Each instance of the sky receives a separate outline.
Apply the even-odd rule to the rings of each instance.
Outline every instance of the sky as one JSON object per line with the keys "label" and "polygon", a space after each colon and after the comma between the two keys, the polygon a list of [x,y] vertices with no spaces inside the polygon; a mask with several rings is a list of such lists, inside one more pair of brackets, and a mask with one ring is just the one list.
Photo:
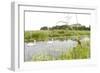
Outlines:
{"label": "sky", "polygon": [[86,14],[76,14],[78,15],[74,14],[69,14],[65,13],[67,14],[61,13],[48,13],[44,12],[46,13],[42,12],[25,12],[25,31],[36,30],[40,30],[40,28],[44,26],[51,27],[57,25],[61,25],[65,24],[59,21],[62,21],[67,22],[69,25],[77,23],[77,22],[88,27],[90,24],[90,15]]}

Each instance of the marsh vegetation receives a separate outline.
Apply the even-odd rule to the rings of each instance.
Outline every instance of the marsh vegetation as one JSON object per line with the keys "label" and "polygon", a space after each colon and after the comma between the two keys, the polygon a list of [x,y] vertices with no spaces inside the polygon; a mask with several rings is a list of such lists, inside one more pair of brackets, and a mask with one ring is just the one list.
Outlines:
{"label": "marsh vegetation", "polygon": [[73,25],[66,25],[58,26],[54,26],[50,28],[46,27],[41,27],[41,30],[33,31],[25,31],[25,35],[24,33],[25,38],[24,36],[25,42],[33,42],[34,40],[39,41],[47,41],[52,39],[57,40],[63,40],[71,38],[73,38],[73,36],[76,37],[80,37],[84,35],[85,35],[89,36],[90,34],[90,27],[86,27],[81,25],[82,24],[77,24],[76,27],[74,23]]}
{"label": "marsh vegetation", "polygon": [[[90,27],[86,27],[81,25],[72,27],[72,24],[71,26],[69,25],[66,26],[64,25],[60,26],[54,26],[50,28],[44,26],[43,28],[42,26],[40,30],[32,31],[25,31],[24,35],[25,47],[26,48],[25,51],[25,57],[26,55],[25,61],[40,61],[57,60],[64,60],[81,59],[86,59],[90,58]],[[36,42],[36,44],[32,46],[28,46],[27,44],[31,42],[32,43],[34,43],[34,39]],[[88,38],[88,40],[83,40],[86,38]],[[50,41],[53,43],[48,43]]]}

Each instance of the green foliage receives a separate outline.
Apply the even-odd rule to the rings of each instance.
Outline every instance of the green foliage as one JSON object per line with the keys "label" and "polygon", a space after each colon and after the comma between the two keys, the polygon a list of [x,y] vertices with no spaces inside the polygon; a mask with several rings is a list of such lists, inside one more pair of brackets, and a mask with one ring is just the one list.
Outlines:
{"label": "green foliage", "polygon": [[41,27],[40,30],[48,30],[48,27],[44,26],[45,27]]}
{"label": "green foliage", "polygon": [[53,38],[55,40],[60,40],[61,39],[62,40],[70,38],[73,39],[71,38],[76,38],[72,36],[77,36],[90,35],[90,31],[85,30],[87,31],[84,30],[80,31],[81,30],[40,30],[38,31],[25,31],[25,36],[24,34],[25,38],[25,42],[31,42],[35,40],[38,41],[45,41],[49,40]]}
{"label": "green foliage", "polygon": [[37,41],[43,41],[48,40],[48,34],[45,32],[32,32],[32,39],[36,40]]}
{"label": "green foliage", "polygon": [[44,61],[53,60],[54,58],[50,55],[45,54],[41,53],[43,54],[37,54],[32,56],[32,61]]}
{"label": "green foliage", "polygon": [[60,28],[60,30],[64,29],[62,30],[70,29],[70,25],[66,25],[68,24],[64,25],[57,25],[49,28],[49,30],[59,30]]}
{"label": "green foliage", "polygon": [[48,32],[42,31],[25,31],[24,38],[26,43],[27,42],[31,42],[35,40],[38,41],[44,41],[48,40]]}
{"label": "green foliage", "polygon": [[58,25],[50,27],[44,26],[39,29],[41,30],[35,31],[25,31],[25,35],[24,33],[25,38],[24,36],[25,42],[31,42],[35,40],[38,41],[44,41],[49,40],[53,38],[53,39],[58,40],[60,39],[63,40],[67,38],[68,40],[68,38],[72,38],[72,36],[79,36],[86,35],[90,35],[90,26],[88,27],[84,26],[80,24],[75,24],[69,25],[65,24],[67,25]]}
{"label": "green foliage", "polygon": [[25,42],[29,42],[31,38],[30,32],[25,32],[24,36]]}
{"label": "green foliage", "polygon": [[52,30],[63,30],[61,29],[65,30],[67,29],[68,30],[90,30],[90,26],[88,27],[85,26],[80,24],[75,24],[69,25],[65,24],[63,25],[58,25],[50,27],[50,28],[46,26],[41,27],[40,29],[43,30],[49,30],[47,29]]}
{"label": "green foliage", "polygon": [[67,60],[74,59],[85,59],[90,58],[90,47],[89,42],[85,41],[87,42],[82,42],[82,44],[80,46],[79,44],[75,47],[73,49],[69,49],[69,51],[65,53],[63,53],[60,57],[59,55],[59,59],[65,60],[66,58]]}

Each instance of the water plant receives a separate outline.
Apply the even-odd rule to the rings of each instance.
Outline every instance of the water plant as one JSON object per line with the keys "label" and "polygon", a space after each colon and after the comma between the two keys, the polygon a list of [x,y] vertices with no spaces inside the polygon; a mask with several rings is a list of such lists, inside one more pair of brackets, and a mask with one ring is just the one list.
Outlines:
{"label": "water plant", "polygon": [[32,56],[32,61],[43,61],[54,60],[53,56],[47,54],[41,53],[42,54],[37,54]]}
{"label": "water plant", "polygon": [[68,52],[67,50],[67,52],[62,54],[62,55],[59,56],[59,59],[63,60],[68,59],[66,60],[79,59],[85,59],[90,58],[90,45],[89,41],[85,41],[83,42],[82,40],[81,44],[82,42],[81,47],[79,44],[75,47],[71,49],[70,48]]}

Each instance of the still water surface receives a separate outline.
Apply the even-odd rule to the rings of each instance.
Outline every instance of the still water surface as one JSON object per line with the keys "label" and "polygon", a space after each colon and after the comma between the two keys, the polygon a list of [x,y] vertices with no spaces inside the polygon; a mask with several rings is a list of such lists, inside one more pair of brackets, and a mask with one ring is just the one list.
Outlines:
{"label": "still water surface", "polygon": [[56,58],[60,55],[65,52],[69,49],[75,47],[77,44],[77,42],[72,40],[66,40],[62,41],[56,40],[55,41],[51,41],[45,42],[42,41],[38,42],[32,44],[34,45],[29,46],[28,43],[25,43],[25,52],[24,50],[25,54],[24,53],[25,57],[25,61],[30,61],[32,59],[32,55],[40,54],[44,53],[42,54],[47,54],[52,56]]}

